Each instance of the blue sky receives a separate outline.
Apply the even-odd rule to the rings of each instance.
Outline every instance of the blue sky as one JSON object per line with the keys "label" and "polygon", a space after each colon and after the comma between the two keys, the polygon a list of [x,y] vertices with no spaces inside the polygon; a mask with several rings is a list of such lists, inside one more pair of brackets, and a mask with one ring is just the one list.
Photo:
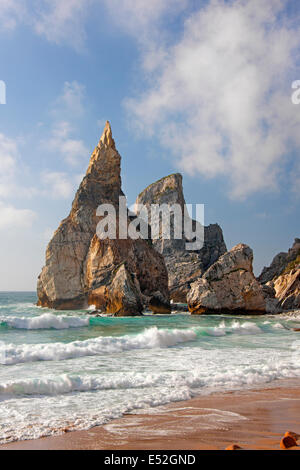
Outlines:
{"label": "blue sky", "polygon": [[131,205],[142,189],[152,182],[175,171],[182,172],[186,202],[205,203],[205,224],[218,222],[222,226],[228,249],[240,242],[248,243],[254,250],[256,274],[278,251],[286,251],[299,233],[300,136],[300,105],[291,104],[292,82],[300,79],[299,58],[300,45],[299,22],[300,7],[298,1],[271,0],[267,2],[252,1],[132,0],[1,0],[0,5],[0,80],[6,81],[7,103],[0,106],[0,290],[35,290],[37,276],[43,264],[46,245],[53,231],[68,213],[78,184],[88,165],[90,154],[99,140],[105,120],[109,118],[122,162],[123,188]]}

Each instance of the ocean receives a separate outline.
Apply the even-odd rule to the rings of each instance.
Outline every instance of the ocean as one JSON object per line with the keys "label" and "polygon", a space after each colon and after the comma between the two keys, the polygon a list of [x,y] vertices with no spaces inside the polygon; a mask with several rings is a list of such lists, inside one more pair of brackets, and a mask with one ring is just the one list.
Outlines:
{"label": "ocean", "polygon": [[280,379],[300,377],[300,334],[290,328],[300,327],[300,314],[255,317],[205,316],[192,316],[186,313],[119,318],[107,317],[92,317],[87,310],[63,312],[36,307],[36,293],[1,292],[0,297],[0,443],[57,434],[69,430],[80,430],[110,422],[126,413],[152,410],[157,406],[188,399],[203,394],[263,386]]}

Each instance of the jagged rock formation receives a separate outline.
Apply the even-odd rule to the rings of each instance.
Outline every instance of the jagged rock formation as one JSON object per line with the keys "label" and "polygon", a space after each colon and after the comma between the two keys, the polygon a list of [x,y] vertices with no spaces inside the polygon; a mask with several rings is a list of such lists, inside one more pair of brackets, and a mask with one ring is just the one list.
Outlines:
{"label": "jagged rock formation", "polygon": [[[153,245],[157,251],[163,255],[168,270],[170,295],[174,302],[186,302],[186,296],[190,288],[190,284],[200,277],[220,256],[226,252],[226,246],[223,237],[222,229],[216,224],[210,225],[204,228],[204,245],[200,250],[190,251],[186,251],[186,238],[178,239],[174,239],[174,225],[171,220],[171,240],[165,239],[161,236],[157,239],[153,239]],[[170,206],[177,204],[181,207],[182,213],[184,212],[185,202],[182,185],[182,178],[181,174],[172,174],[152,184],[140,193],[136,201],[136,212],[139,213],[138,204],[145,205],[148,209],[148,221],[153,232],[155,228],[156,222],[151,220],[150,211],[151,204],[166,204]],[[181,231],[183,235],[183,225]]]}
{"label": "jagged rock formation", "polygon": [[296,238],[292,247],[289,249],[288,253],[282,252],[275,256],[270,266],[271,267],[265,267],[258,279],[262,284],[270,288],[274,289],[276,298],[277,298],[282,309],[287,310],[300,308],[300,239]]}
{"label": "jagged rock formation", "polygon": [[276,294],[275,294],[283,310],[291,310],[300,308],[300,259],[298,259],[297,265],[293,268],[279,276],[273,283]]}
{"label": "jagged rock formation", "polygon": [[187,297],[189,309],[192,314],[216,313],[259,314],[265,313],[267,309],[267,302],[262,287],[254,277],[252,265],[253,259],[253,253],[250,247],[244,244],[239,244],[226,253],[206,271],[202,278],[193,283]]}
{"label": "jagged rock formation", "polygon": [[272,261],[271,266],[263,268],[262,272],[258,278],[258,281],[263,284],[273,280],[282,274],[285,269],[287,268],[290,263],[293,263],[300,254],[300,239],[296,237],[293,246],[289,249],[287,253],[286,252],[282,252],[276,255]]}
{"label": "jagged rock formation", "polygon": [[167,273],[163,258],[144,240],[100,240],[96,234],[96,226],[100,219],[96,214],[96,209],[100,204],[111,203],[117,211],[119,207],[119,197],[124,195],[121,188],[120,165],[121,158],[116,148],[109,123],[107,122],[102,136],[91,157],[88,169],[75,196],[69,216],[61,222],[47,248],[46,255],[46,263],[39,277],[37,289],[38,305],[58,309],[69,309],[84,308],[89,304],[93,304],[107,312],[122,315],[137,314],[141,312],[145,303],[151,307],[153,302],[155,311],[170,312]]}

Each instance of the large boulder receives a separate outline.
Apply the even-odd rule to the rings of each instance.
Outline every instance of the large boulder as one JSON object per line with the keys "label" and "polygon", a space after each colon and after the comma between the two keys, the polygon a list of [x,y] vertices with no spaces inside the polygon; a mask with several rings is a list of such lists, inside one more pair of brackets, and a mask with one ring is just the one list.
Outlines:
{"label": "large boulder", "polygon": [[87,171],[76,194],[69,216],[61,222],[47,248],[46,255],[46,263],[38,279],[37,292],[39,306],[60,309],[78,309],[94,303],[108,312],[126,315],[140,313],[145,303],[151,304],[151,298],[158,295],[163,300],[160,311],[164,312],[169,304],[168,277],[163,257],[153,249],[151,245],[144,240],[118,239],[100,240],[96,234],[96,227],[100,219],[95,213],[100,204],[112,204],[118,214],[119,197],[124,195],[121,188],[120,166],[121,158],[116,148],[112,135],[110,124],[107,122],[102,136],[91,157]]}
{"label": "large boulder", "polygon": [[[184,228],[182,224],[181,231],[182,235],[181,239],[176,239],[174,235],[174,221],[171,220],[171,235],[170,239],[165,239],[161,235],[157,238],[152,240],[154,248],[164,257],[168,272],[170,296],[174,302],[186,302],[186,297],[192,283],[202,275],[220,256],[226,252],[226,246],[223,237],[222,230],[218,224],[214,224],[204,227],[204,243],[201,249],[190,251],[186,249],[186,239],[184,235]],[[183,214],[186,205],[183,192],[182,181],[182,175],[178,173],[167,176],[152,184],[140,193],[136,201],[136,211],[139,215],[138,205],[146,206],[148,210],[148,221],[151,227],[152,233],[155,233],[157,221],[151,220],[151,205],[155,204],[171,206],[175,204],[179,205]],[[192,225],[195,227],[195,220]]]}
{"label": "large boulder", "polygon": [[107,313],[112,313],[117,316],[132,316],[141,314],[143,308],[143,304],[141,300],[141,294],[138,283],[136,283],[134,279],[127,269],[124,262],[120,267],[115,268],[109,283],[100,286],[89,293],[89,299],[94,305]]}
{"label": "large boulder", "polygon": [[270,267],[265,267],[258,279],[264,286],[274,289],[276,298],[280,306],[283,310],[300,309],[300,239],[296,238],[292,247],[287,253],[280,253],[274,257]]}
{"label": "large boulder", "polygon": [[[116,268],[123,264],[126,270],[127,276],[131,278],[135,286],[135,292],[139,292],[140,303],[149,308],[155,313],[170,313],[170,308],[168,286],[168,274],[162,256],[153,249],[146,241],[141,239],[135,240],[128,239],[124,240],[100,240],[95,234],[91,241],[88,254],[84,263],[85,283],[88,293],[88,303],[95,305],[95,307],[106,311],[112,313],[111,302],[108,297],[111,296],[111,290],[106,289],[104,298],[101,290],[102,286],[110,286],[114,281]],[[158,297],[162,300],[153,305],[152,299]],[[133,313],[138,313],[142,308],[136,308]],[[126,313],[126,309],[124,309],[124,316]]]}
{"label": "large boulder", "polygon": [[262,314],[266,312],[267,304],[262,287],[255,278],[252,267],[253,257],[253,253],[250,247],[244,244],[238,244],[228,252],[222,256],[207,270],[203,276],[191,285],[191,289],[187,296],[189,309],[192,314],[224,313],[237,314]]}

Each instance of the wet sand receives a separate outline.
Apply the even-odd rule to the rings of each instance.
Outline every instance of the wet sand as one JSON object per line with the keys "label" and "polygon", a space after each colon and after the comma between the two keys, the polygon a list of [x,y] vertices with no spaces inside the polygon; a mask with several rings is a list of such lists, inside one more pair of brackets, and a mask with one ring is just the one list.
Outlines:
{"label": "wet sand", "polygon": [[[130,414],[103,426],[95,427],[86,431],[79,431],[67,432],[59,436],[41,438],[36,440],[20,441],[7,444],[0,446],[0,450],[31,450],[35,449],[46,450],[66,449],[81,450],[85,449],[122,450],[157,450],[161,449],[170,450],[221,450],[235,442],[245,449],[279,450],[280,439],[286,431],[292,431],[300,433],[300,380],[279,381],[270,387],[259,390],[251,390],[223,393],[197,397],[185,402],[178,402],[165,406],[151,409],[148,414]],[[300,446],[292,449],[300,450]]]}

